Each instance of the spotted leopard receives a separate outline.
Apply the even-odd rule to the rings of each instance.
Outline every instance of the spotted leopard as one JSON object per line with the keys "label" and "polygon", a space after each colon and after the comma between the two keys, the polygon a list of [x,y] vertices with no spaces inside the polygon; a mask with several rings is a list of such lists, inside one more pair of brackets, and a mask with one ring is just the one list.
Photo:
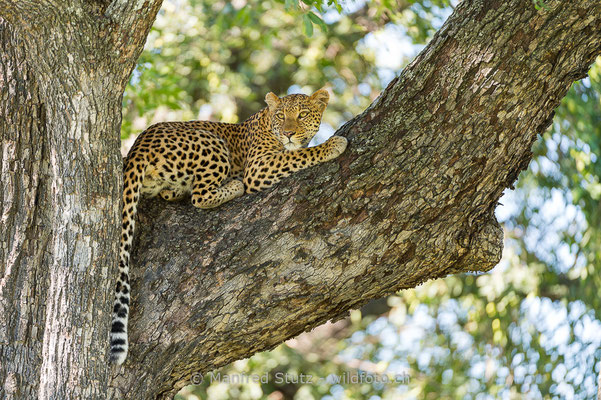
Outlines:
{"label": "spotted leopard", "polygon": [[305,147],[318,131],[323,113],[329,100],[329,94],[324,88],[310,95],[294,94],[280,98],[272,93],[267,94],[265,100],[268,106],[240,124],[234,124],[204,121],[168,122],[155,124],[139,135],[125,160],[122,223],[122,232],[120,246],[119,275],[116,288],[111,333],[111,361],[121,365],[126,359],[128,348],[127,326],[130,303],[129,264],[138,202],[141,195],[152,197],[158,195],[169,201],[177,200],[191,193],[191,203],[198,208],[209,209],[247,193],[257,192],[270,187],[293,172],[337,158],[346,148],[348,141],[342,136],[333,136],[321,145],[309,148]]}

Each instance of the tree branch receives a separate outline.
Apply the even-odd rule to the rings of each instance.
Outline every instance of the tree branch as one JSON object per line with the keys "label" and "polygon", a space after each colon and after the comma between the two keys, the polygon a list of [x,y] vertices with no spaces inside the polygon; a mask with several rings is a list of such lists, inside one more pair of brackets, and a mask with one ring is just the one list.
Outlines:
{"label": "tree branch", "polygon": [[[163,0],[154,0],[133,2],[126,0],[112,0],[104,12],[104,16],[110,20],[107,31],[110,37],[115,40],[111,42],[116,45],[115,55],[117,59],[127,61],[132,59],[137,60],[143,48],[144,43],[160,8]],[[125,69],[126,74],[122,83],[124,88],[135,64]]]}
{"label": "tree branch", "polygon": [[131,354],[125,369],[116,374],[111,384],[118,394],[130,398],[170,396],[189,382],[192,373],[205,372],[271,347],[331,319],[336,320],[370,300],[452,273],[490,270],[501,258],[503,234],[493,214],[499,198],[531,160],[531,143],[551,123],[552,113],[574,80],[584,77],[593,59],[601,53],[601,4],[597,0],[551,1],[549,10],[536,11],[530,0],[488,1],[462,1],[432,41],[368,109],[336,132],[350,139],[348,150],[337,160],[300,173],[265,192],[242,197],[210,212],[196,209],[187,202],[172,205],[156,199],[141,202],[132,276]]}

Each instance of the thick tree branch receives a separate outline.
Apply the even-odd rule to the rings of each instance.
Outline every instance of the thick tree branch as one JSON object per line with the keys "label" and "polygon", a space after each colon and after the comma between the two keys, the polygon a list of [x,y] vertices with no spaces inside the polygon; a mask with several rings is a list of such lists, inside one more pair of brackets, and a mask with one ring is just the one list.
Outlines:
{"label": "thick tree branch", "polygon": [[[163,0],[156,0],[132,2],[127,0],[112,0],[104,12],[104,16],[110,21],[107,25],[103,19],[103,29],[106,29],[107,35],[114,46],[114,57],[122,63],[130,62],[130,60],[137,60],[143,49],[144,44]],[[121,86],[125,87],[135,63],[132,63],[122,70],[125,73],[121,82]]]}
{"label": "thick tree branch", "polygon": [[463,1],[433,40],[368,109],[337,132],[350,140],[348,151],[336,161],[303,172],[262,194],[245,196],[211,212],[195,209],[187,202],[171,205],[160,200],[142,201],[133,264],[131,338],[131,355],[125,369],[116,375],[111,386],[127,398],[171,395],[189,382],[192,372],[205,372],[268,348],[330,319],[335,320],[372,299],[452,273],[489,270],[500,261],[503,232],[492,214],[504,189],[512,184],[531,159],[531,145],[550,123],[555,108],[574,80],[582,78],[595,57],[601,53],[601,4],[597,0],[551,1],[549,10],[536,11],[530,0],[490,1]]}

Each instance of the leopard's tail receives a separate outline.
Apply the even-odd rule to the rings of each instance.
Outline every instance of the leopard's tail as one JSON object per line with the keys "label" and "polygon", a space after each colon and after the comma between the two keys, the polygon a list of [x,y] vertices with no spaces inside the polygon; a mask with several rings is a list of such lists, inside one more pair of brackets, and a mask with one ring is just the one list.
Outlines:
{"label": "leopard's tail", "polygon": [[130,255],[135,227],[135,218],[145,169],[141,160],[135,156],[135,151],[131,151],[125,164],[124,173],[123,207],[122,216],[122,231],[120,242],[119,274],[116,286],[110,338],[110,358],[112,363],[121,364],[126,360],[128,349],[128,339],[127,332],[130,301],[129,267],[130,261]]}

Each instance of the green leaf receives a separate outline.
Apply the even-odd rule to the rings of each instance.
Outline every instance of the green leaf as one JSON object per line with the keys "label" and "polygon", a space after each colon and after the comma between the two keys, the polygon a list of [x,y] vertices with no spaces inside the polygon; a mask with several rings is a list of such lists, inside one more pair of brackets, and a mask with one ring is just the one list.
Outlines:
{"label": "green leaf", "polygon": [[309,18],[314,24],[318,25],[323,32],[326,33],[328,29],[328,27],[324,21],[318,16],[314,13],[310,12],[307,14]]}
{"label": "green leaf", "polygon": [[313,26],[311,20],[307,14],[303,15],[303,24],[304,32],[307,37],[312,37],[313,33]]}

